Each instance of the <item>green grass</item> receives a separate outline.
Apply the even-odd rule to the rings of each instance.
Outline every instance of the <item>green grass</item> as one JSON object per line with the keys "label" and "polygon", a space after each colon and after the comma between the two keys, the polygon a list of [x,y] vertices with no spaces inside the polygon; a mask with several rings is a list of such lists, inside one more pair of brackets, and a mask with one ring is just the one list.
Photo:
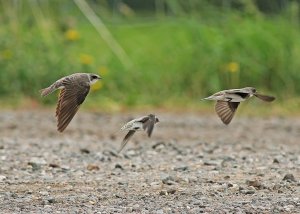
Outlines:
{"label": "green grass", "polygon": [[[279,98],[279,104],[285,98],[290,100],[291,106],[299,106],[296,97],[300,95],[300,28],[283,15],[279,15],[270,19],[261,15],[246,16],[237,12],[224,12],[218,17],[212,16],[203,17],[195,15],[188,16],[154,18],[150,20],[142,19],[138,16],[106,23],[109,30],[128,55],[133,64],[132,68],[125,68],[113,52],[88,21],[75,6],[65,3],[50,9],[43,5],[38,6],[42,13],[34,6],[25,3],[18,10],[6,1],[1,1],[0,17],[0,98],[8,102],[16,97],[24,97],[45,104],[55,102],[56,96],[40,99],[38,90],[47,86],[62,76],[76,72],[90,72],[99,73],[103,76],[102,87],[98,90],[91,93],[88,106],[92,107],[100,105],[105,108],[118,109],[141,106],[193,108],[201,104],[199,100],[203,97],[222,89],[248,86],[253,86],[265,93],[270,93]],[[79,33],[79,40],[70,41],[66,38],[65,34],[68,29],[73,29]],[[81,61],[82,55],[86,55],[92,59],[86,66]],[[111,20],[108,12],[104,20]],[[21,9],[23,13],[16,13]]]}

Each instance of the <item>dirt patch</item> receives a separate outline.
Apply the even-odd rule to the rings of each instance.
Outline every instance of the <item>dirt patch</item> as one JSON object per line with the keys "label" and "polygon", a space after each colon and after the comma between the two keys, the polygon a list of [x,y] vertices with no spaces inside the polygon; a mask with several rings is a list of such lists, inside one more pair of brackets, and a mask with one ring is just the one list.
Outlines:
{"label": "dirt patch", "polygon": [[161,122],[155,128],[152,138],[148,138],[145,133],[137,133],[120,154],[116,153],[125,134],[117,131],[129,119],[144,115],[139,113],[112,114],[88,113],[80,111],[63,134],[57,132],[55,119],[52,111],[24,111],[16,112],[9,111],[0,113],[0,213],[41,213],[92,213],[96,212],[107,213],[226,213],[300,213],[300,118],[246,118],[236,117],[229,126],[223,125],[215,115],[208,116],[191,113],[177,115],[173,113],[156,113]]}

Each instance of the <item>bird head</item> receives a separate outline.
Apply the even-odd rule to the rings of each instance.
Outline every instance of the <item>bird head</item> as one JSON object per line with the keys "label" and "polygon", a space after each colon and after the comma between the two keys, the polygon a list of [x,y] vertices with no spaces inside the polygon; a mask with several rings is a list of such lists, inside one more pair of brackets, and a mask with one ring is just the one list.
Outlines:
{"label": "bird head", "polygon": [[253,94],[257,92],[255,88],[253,87],[248,87],[244,88],[248,91],[249,91],[249,93]]}
{"label": "bird head", "polygon": [[91,85],[95,83],[100,79],[102,79],[99,75],[95,74],[89,74],[89,78],[90,82]]}

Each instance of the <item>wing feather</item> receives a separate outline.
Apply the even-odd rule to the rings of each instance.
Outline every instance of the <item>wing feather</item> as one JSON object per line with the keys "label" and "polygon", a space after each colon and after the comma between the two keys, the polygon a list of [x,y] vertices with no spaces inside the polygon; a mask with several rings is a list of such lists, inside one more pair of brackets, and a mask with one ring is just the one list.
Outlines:
{"label": "wing feather", "polygon": [[67,78],[69,79],[64,80],[64,85],[66,87],[62,89],[60,93],[57,105],[56,112],[56,116],[58,121],[57,126],[58,131],[63,132],[68,125],[71,121],[77,112],[80,106],[84,101],[88,93],[89,93],[90,87],[89,85],[84,86],[82,85],[76,84],[73,79]]}
{"label": "wing feather", "polygon": [[123,140],[120,148],[118,152],[119,154],[121,152],[124,147],[125,147],[127,143],[134,134],[136,131],[134,130],[130,130],[126,135]]}
{"label": "wing feather", "polygon": [[215,110],[218,115],[224,124],[228,125],[231,121],[235,113],[235,112],[239,105],[239,102],[231,102],[221,101],[217,101],[215,106]]}

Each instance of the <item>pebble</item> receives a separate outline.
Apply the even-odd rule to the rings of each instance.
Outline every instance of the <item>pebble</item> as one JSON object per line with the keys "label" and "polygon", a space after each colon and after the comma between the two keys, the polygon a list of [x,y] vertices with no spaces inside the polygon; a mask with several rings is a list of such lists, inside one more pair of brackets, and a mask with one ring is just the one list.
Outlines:
{"label": "pebble", "polygon": [[283,179],[284,180],[288,181],[289,182],[296,182],[296,180],[293,174],[286,174]]}
{"label": "pebble", "polygon": [[155,143],[152,147],[152,149],[159,150],[163,149],[165,147],[165,143],[163,142],[159,142]]}
{"label": "pebble", "polygon": [[240,188],[239,189],[239,185],[235,184],[228,184],[228,189],[233,192],[238,192]]}
{"label": "pebble", "polygon": [[262,189],[264,187],[260,181],[256,180],[247,180],[246,183],[249,187],[250,186],[254,187],[258,189]]}
{"label": "pebble", "polygon": [[36,171],[41,169],[41,165],[38,164],[33,162],[28,162],[28,165],[31,166],[32,170],[32,171]]}
{"label": "pebble", "polygon": [[240,193],[245,194],[254,194],[256,191],[257,190],[253,187],[251,186],[246,189],[242,189],[241,188]]}
{"label": "pebble", "polygon": [[56,202],[54,198],[49,198],[48,201],[50,203],[55,203]]}
{"label": "pebble", "polygon": [[36,157],[32,157],[29,162],[29,163],[33,163],[39,165],[44,165],[48,163],[42,158]]}
{"label": "pebble", "polygon": [[161,209],[157,210],[156,209],[155,214],[164,214],[164,211]]}
{"label": "pebble", "polygon": [[184,165],[180,166],[174,167],[174,171],[184,171],[188,170],[188,166]]}
{"label": "pebble", "polygon": [[115,169],[119,169],[124,170],[124,169],[121,164],[117,164],[119,163],[115,164]]}
{"label": "pebble", "polygon": [[5,180],[6,178],[6,176],[2,175],[0,175],[0,182]]}
{"label": "pebble", "polygon": [[294,205],[290,205],[292,204],[288,205],[287,205],[283,207],[285,211],[289,212],[293,210],[294,209]]}
{"label": "pebble", "polygon": [[150,185],[152,188],[157,189],[161,187],[161,182],[151,182]]}
{"label": "pebble", "polygon": [[98,165],[93,164],[89,164],[87,167],[87,170],[92,171],[98,171],[100,169]]}
{"label": "pebble", "polygon": [[167,190],[167,193],[170,194],[174,194],[177,190],[175,188],[171,188]]}
{"label": "pebble", "polygon": [[60,166],[59,165],[54,163],[50,163],[49,166],[50,167],[55,168],[59,168]]}
{"label": "pebble", "polygon": [[47,191],[40,191],[39,193],[44,196],[46,196],[50,193]]}
{"label": "pebble", "polygon": [[174,185],[176,183],[174,178],[172,176],[168,175],[164,175],[162,179],[163,184],[172,185]]}
{"label": "pebble", "polygon": [[89,150],[85,148],[81,148],[80,151],[81,153],[86,154],[90,154],[90,150]]}

